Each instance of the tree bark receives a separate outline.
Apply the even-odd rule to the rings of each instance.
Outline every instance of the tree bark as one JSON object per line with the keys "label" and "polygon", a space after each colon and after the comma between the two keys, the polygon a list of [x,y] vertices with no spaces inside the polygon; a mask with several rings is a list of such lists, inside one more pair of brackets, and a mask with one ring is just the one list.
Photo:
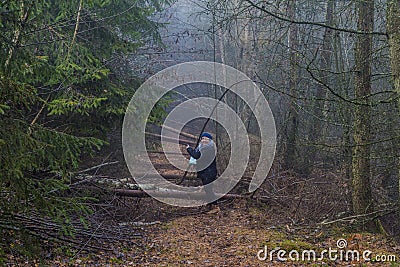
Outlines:
{"label": "tree bark", "polygon": [[[119,189],[115,189],[111,191],[119,196],[134,197],[142,198],[143,197],[148,197],[151,195],[148,195],[145,191],[139,190]],[[159,197],[170,198],[180,198],[184,199],[188,197],[185,193],[181,192],[156,191],[152,191],[151,193],[153,197],[155,195]],[[220,195],[221,199],[232,199],[245,198],[250,196],[248,195],[226,194],[224,195]],[[205,199],[207,193],[203,192],[198,192],[200,193],[192,193],[191,195],[191,199],[195,199],[200,200]]]}
{"label": "tree bark", "polygon": [[[315,96],[316,100],[313,109],[316,118],[310,123],[310,139],[314,145],[308,149],[309,153],[307,153],[309,158],[314,162],[318,159],[323,160],[318,152],[317,145],[321,142],[323,137],[326,136],[328,125],[326,121],[327,119],[327,101],[325,100],[327,96],[327,89],[322,84],[318,84],[316,89]],[[321,50],[321,59],[319,64],[320,68],[319,72],[320,80],[325,84],[331,86],[330,78],[332,66],[332,59],[334,42],[333,37],[333,30],[329,28],[325,28]],[[325,17],[326,23],[328,25],[333,26],[333,13],[335,0],[328,0]]]}
{"label": "tree bark", "polygon": [[[370,130],[371,126],[371,109],[368,96],[371,92],[371,72],[372,50],[372,34],[359,34],[356,39],[355,56],[355,96],[361,104],[354,105],[354,133],[353,135],[355,144],[353,151],[352,168],[353,198],[353,211],[356,215],[361,214],[370,213],[373,209],[373,205],[371,189],[370,174],[370,148],[371,134]],[[358,31],[370,32],[374,30],[374,0],[365,0],[363,1],[357,1],[356,6],[358,14]],[[372,230],[373,225],[367,225],[368,230]]]}
{"label": "tree bark", "polygon": [[24,1],[20,1],[20,20],[14,32],[14,33],[11,46],[8,52],[4,67],[7,70],[10,63],[14,54],[14,52],[18,45],[20,41],[20,36],[24,26],[28,18],[28,16],[30,12],[30,8],[29,5],[26,9]]}
{"label": "tree bark", "polygon": [[[391,65],[392,74],[392,78],[395,90],[398,96],[400,93],[400,0],[389,0],[387,6],[387,33],[389,41],[389,49]],[[400,198],[398,194],[398,200],[397,225],[397,229],[400,229]],[[397,191],[400,187],[400,172],[398,178]],[[398,97],[398,106],[400,110],[400,100]],[[397,159],[397,164],[400,165],[400,159]],[[400,232],[396,233],[400,235]]]}
{"label": "tree bark", "polygon": [[[323,39],[321,55],[320,68],[320,80],[325,84],[330,85],[329,77],[332,66],[333,38],[333,30],[329,28],[325,28]],[[317,102],[315,106],[315,114],[319,120],[315,120],[313,131],[313,138],[316,142],[318,140],[317,136],[325,136],[325,129],[326,123],[324,122],[326,118],[326,112],[324,112],[325,106],[325,101],[321,100],[326,98],[327,94],[327,90],[322,85],[318,85],[316,93]],[[327,25],[333,26],[333,16],[334,4],[335,0],[328,0],[327,5],[325,20]]]}
{"label": "tree bark", "polygon": [[[296,143],[298,128],[298,116],[296,108],[296,98],[291,98],[289,102],[289,110],[287,123],[286,128],[286,134],[287,140],[285,156],[285,166],[288,168],[292,168],[296,170],[294,171],[299,171],[298,164],[297,162],[300,160],[297,156],[297,150]],[[291,96],[297,96],[297,86],[299,78],[298,57],[298,24],[291,24],[289,27],[288,41],[290,70],[289,71],[289,83],[288,85]],[[295,20],[296,10],[296,0],[290,0],[288,3],[288,16],[291,20]]]}

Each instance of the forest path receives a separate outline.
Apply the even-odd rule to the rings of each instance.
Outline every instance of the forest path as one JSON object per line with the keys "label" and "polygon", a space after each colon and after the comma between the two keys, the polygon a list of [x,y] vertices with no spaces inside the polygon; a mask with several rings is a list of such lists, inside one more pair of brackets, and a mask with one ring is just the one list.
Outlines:
{"label": "forest path", "polygon": [[173,220],[157,229],[152,229],[152,233],[150,236],[151,244],[148,246],[149,250],[143,256],[143,266],[169,266],[178,265],[185,266],[189,265],[194,266],[256,266],[261,263],[257,258],[257,253],[262,242],[266,240],[271,234],[268,230],[261,230],[254,219],[250,214],[243,213],[237,205],[224,211],[224,207],[195,215],[178,218]]}

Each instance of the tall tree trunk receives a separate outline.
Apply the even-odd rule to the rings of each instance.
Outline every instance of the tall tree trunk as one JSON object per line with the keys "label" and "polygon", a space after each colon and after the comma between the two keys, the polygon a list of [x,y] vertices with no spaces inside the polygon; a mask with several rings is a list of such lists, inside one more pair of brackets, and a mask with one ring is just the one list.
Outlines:
{"label": "tall tree trunk", "polygon": [[[341,150],[344,157],[343,160],[343,168],[345,171],[345,177],[348,181],[351,179],[352,165],[352,149],[351,147],[353,138],[352,134],[352,130],[350,126],[352,122],[352,115],[351,117],[352,109],[348,103],[340,102],[336,104],[335,109],[339,110],[340,117],[340,121],[343,126],[343,133],[341,139],[342,148]],[[350,91],[348,87],[348,81],[347,72],[345,68],[345,61],[343,53],[344,49],[342,43],[341,33],[338,30],[333,37],[333,46],[334,64],[335,72],[340,74],[332,82],[334,88],[339,88],[339,93],[347,98],[350,98]],[[334,26],[338,26],[335,20]]]}
{"label": "tall tree trunk", "polygon": [[[387,6],[387,32],[389,40],[390,53],[391,67],[393,78],[394,88],[398,95],[400,94],[400,0],[389,0]],[[400,229],[400,196],[397,201],[398,201],[398,213],[397,228]],[[400,172],[398,176],[398,181],[397,188],[399,191],[400,185]],[[398,104],[400,110],[400,99],[398,99]],[[397,164],[400,163],[398,158]]]}
{"label": "tall tree trunk", "polygon": [[[217,154],[217,162],[220,171],[225,169],[228,166],[230,157],[229,153],[224,149],[228,144],[229,137],[227,136],[225,131],[223,127],[216,122],[215,126],[217,137],[216,135],[216,140],[217,150],[221,152]],[[218,43],[218,49],[220,56],[220,61],[222,64],[226,64],[225,39],[226,40],[225,34],[221,28],[218,28],[216,31]],[[218,86],[218,95],[220,96],[227,90],[223,87]],[[225,95],[222,100],[225,103],[232,103],[228,95]],[[220,112],[219,115],[220,117],[224,118],[228,117],[224,110],[222,114]],[[226,74],[226,70],[224,66],[223,71],[223,77],[227,77]],[[236,132],[234,132],[234,138],[236,138]]]}
{"label": "tall tree trunk", "polygon": [[[333,30],[329,28],[325,28],[323,39],[321,55],[320,68],[320,76],[321,81],[325,84],[330,85],[329,78],[332,64],[331,57],[332,59]],[[323,134],[321,135],[321,130],[325,130],[323,126],[326,113],[323,112],[325,105],[325,101],[322,101],[322,99],[326,99],[327,91],[322,85],[319,85],[316,94],[316,98],[319,99],[316,106],[316,114],[318,118],[322,119],[321,123],[317,121],[317,122],[314,128],[316,133],[321,136],[326,136]],[[327,4],[326,15],[326,24],[333,27],[333,13],[335,0],[328,0]]]}
{"label": "tall tree trunk", "polygon": [[[311,139],[315,144],[322,139],[320,137],[326,136],[327,126],[326,119],[327,115],[325,111],[326,107],[326,100],[322,100],[327,98],[327,90],[324,86],[319,84],[316,91],[316,102],[314,108],[314,113],[317,119],[313,119],[313,123],[311,123]],[[320,79],[324,84],[331,85],[329,78],[331,74],[332,64],[333,42],[333,30],[329,28],[325,28],[322,45],[321,51],[320,72]],[[327,3],[326,14],[325,16],[326,24],[333,27],[333,16],[334,4],[336,0],[328,0]],[[311,161],[317,158],[317,148],[311,148],[310,155]]]}
{"label": "tall tree trunk", "polygon": [[30,10],[30,6],[26,7],[24,1],[20,1],[20,20],[17,25],[14,32],[11,44],[11,46],[8,52],[4,67],[7,70],[14,54],[14,52],[18,45],[20,41],[20,36],[23,29],[24,25],[27,21]]}
{"label": "tall tree trunk", "polygon": [[[296,99],[291,97],[289,104],[289,111],[286,129],[287,143],[286,147],[285,164],[286,168],[293,168],[297,171],[299,171],[297,164],[298,160],[297,153],[296,142],[298,130],[298,115],[296,109]],[[299,78],[298,55],[298,24],[291,24],[289,30],[288,41],[290,70],[289,71],[289,91],[292,96],[298,95],[296,91]],[[288,3],[288,16],[290,20],[295,20],[296,10],[296,0],[290,0]]]}
{"label": "tall tree trunk", "polygon": [[[355,49],[355,63],[356,67],[355,76],[355,96],[358,102],[360,102],[364,105],[355,105],[354,118],[354,133],[353,135],[355,144],[353,151],[352,169],[353,181],[353,210],[355,214],[364,214],[372,211],[373,207],[370,178],[370,148],[371,134],[370,130],[371,126],[371,110],[369,97],[371,89],[372,34],[358,34]],[[374,4],[373,0],[356,1],[356,6],[358,14],[358,30],[365,32],[372,32],[374,24]],[[374,225],[371,223],[366,226],[371,229]]]}

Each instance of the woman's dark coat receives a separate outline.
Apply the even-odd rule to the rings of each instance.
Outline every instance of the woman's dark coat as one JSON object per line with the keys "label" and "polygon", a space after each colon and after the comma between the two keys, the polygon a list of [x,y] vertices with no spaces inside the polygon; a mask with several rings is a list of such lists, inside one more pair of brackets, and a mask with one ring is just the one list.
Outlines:
{"label": "woman's dark coat", "polygon": [[[197,177],[201,179],[203,184],[204,185],[212,182],[216,179],[217,175],[216,161],[215,156],[215,150],[214,145],[207,145],[199,149],[199,146],[195,149],[191,148],[192,147],[187,148],[187,151],[190,155],[191,156],[197,160],[196,167],[198,169],[197,173]],[[204,168],[207,163],[213,157],[213,161],[204,169],[202,168]],[[203,169],[203,170],[199,170],[199,169]]]}

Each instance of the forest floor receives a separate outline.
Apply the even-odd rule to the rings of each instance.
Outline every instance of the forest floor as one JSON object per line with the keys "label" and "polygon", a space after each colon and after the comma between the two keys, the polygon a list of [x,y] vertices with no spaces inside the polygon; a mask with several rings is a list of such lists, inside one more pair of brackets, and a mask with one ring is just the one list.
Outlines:
{"label": "forest floor", "polygon": [[[235,201],[226,205],[221,204],[219,208],[208,212],[174,219],[156,227],[148,228],[149,240],[142,254],[131,262],[141,266],[310,266],[324,264],[331,266],[359,266],[361,262],[368,266],[400,266],[393,263],[366,263],[361,257],[360,261],[354,260],[340,260],[339,251],[337,259],[330,260],[327,254],[322,261],[317,259],[321,257],[321,251],[325,249],[340,250],[337,246],[337,240],[344,239],[348,244],[342,251],[355,250],[361,253],[365,250],[370,250],[374,253],[371,259],[377,255],[396,255],[398,264],[400,248],[383,236],[364,233],[349,233],[339,228],[329,228],[293,226],[288,224],[281,224],[269,215],[267,210],[263,210],[242,201]],[[271,250],[278,249],[285,250],[287,254],[282,256],[287,258],[290,251],[295,250],[300,253],[299,259],[284,261],[278,259],[277,252],[270,254]],[[306,250],[316,250],[317,260],[301,261],[301,253]]]}
{"label": "forest floor", "polygon": [[[126,235],[123,241],[112,244],[113,251],[85,252],[83,251],[71,257],[60,255],[35,266],[316,266],[322,265],[331,266],[399,266],[400,245],[382,235],[359,232],[350,232],[346,229],[337,227],[321,227],[317,225],[293,225],[275,219],[266,206],[261,208],[247,201],[241,200],[226,201],[218,204],[218,208],[207,211],[202,208],[173,208],[150,199],[145,199],[142,204],[146,209],[150,209],[142,222],[141,226],[131,226],[132,236]],[[386,257],[387,262],[365,261],[362,255],[367,250],[373,252],[366,256],[375,260],[377,256]],[[307,253],[304,260],[302,260],[302,252],[314,250],[316,254],[316,260],[307,260]],[[271,251],[279,248],[286,251],[285,255],[281,254],[287,261],[279,260],[276,250],[272,255]],[[347,251],[359,251],[360,259],[351,259],[351,254],[346,261]],[[347,242],[346,247],[338,248],[338,239]],[[289,252],[296,250],[299,254],[299,260],[295,259],[297,254],[290,254],[293,259],[289,259]],[[324,249],[332,251],[331,258],[327,251],[321,261],[321,253]],[[34,266],[34,262],[25,262],[24,266]],[[140,239],[132,235],[140,233]],[[388,262],[393,254],[396,258]]]}
{"label": "forest floor", "polygon": [[[347,181],[342,179],[340,173],[328,172],[304,179],[281,173],[278,175],[273,169],[267,187],[258,189],[259,195],[269,195],[269,201],[262,201],[258,198],[246,199],[232,199],[220,201],[215,209],[209,210],[203,207],[187,208],[170,206],[150,198],[123,198],[112,195],[107,197],[110,201],[99,209],[94,226],[96,235],[100,235],[103,228],[113,228],[115,233],[119,233],[120,240],[110,239],[101,241],[106,249],[88,249],[89,239],[83,240],[80,247],[71,248],[49,244],[51,249],[46,258],[34,261],[18,256],[8,255],[8,266],[320,266],[400,266],[400,245],[388,236],[357,231],[344,224],[320,224],[326,218],[332,218],[348,208],[347,197],[343,194],[337,195],[338,190],[345,191]],[[130,176],[125,165],[121,151],[113,154],[105,151],[107,161],[119,160],[120,165],[107,166],[95,172],[99,175],[118,178]],[[164,155],[155,154],[152,159],[159,167],[165,163]],[[99,161],[88,162],[88,166],[95,166]],[[373,261],[364,261],[363,252],[368,257]],[[359,253],[359,259],[353,257],[353,253]],[[387,261],[378,262],[378,256]],[[192,178],[192,183],[196,183],[196,178]],[[314,261],[312,251],[316,252]]]}

